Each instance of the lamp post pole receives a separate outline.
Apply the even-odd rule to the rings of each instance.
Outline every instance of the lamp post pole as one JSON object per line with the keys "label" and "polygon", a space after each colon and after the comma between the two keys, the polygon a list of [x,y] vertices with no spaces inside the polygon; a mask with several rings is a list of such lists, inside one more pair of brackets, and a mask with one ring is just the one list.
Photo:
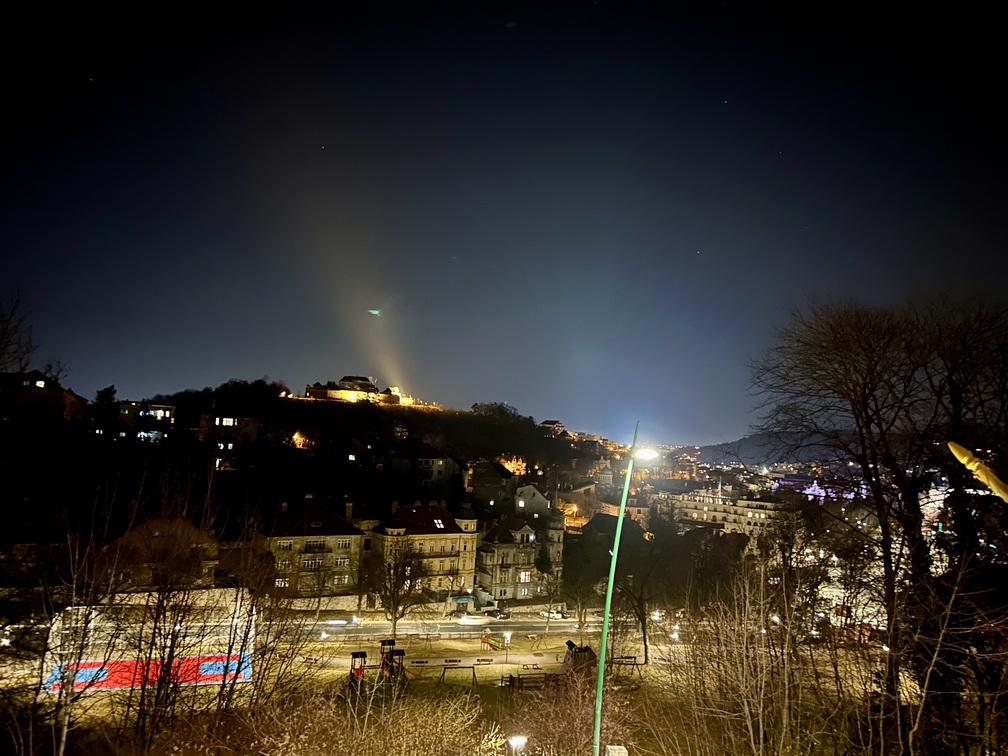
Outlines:
{"label": "lamp post pole", "polygon": [[639,420],[636,425],[627,465],[627,469],[615,531],[614,541],[612,549],[603,618],[600,646],[598,657],[597,682],[595,704],[593,744],[593,756],[600,756],[601,720],[606,649],[610,620],[611,606],[622,527],[631,479],[639,425]]}

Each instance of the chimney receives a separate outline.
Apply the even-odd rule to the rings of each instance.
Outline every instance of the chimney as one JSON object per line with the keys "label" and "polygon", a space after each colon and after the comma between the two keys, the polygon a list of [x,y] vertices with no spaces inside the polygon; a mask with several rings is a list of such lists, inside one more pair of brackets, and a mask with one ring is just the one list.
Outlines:
{"label": "chimney", "polygon": [[353,502],[345,502],[345,519],[349,522],[352,518]]}
{"label": "chimney", "polygon": [[399,505],[398,501],[397,500],[393,500],[391,504],[391,512],[393,515],[397,513]]}

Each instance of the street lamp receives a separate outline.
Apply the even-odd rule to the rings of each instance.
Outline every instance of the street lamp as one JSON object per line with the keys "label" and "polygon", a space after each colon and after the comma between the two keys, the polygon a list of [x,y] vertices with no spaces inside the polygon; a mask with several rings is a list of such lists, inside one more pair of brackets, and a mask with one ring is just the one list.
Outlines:
{"label": "street lamp", "polygon": [[504,639],[505,655],[505,663],[508,664],[508,655],[511,638],[512,636],[510,632],[505,632],[503,635]]}
{"label": "street lamp", "polygon": [[509,738],[508,742],[512,750],[512,754],[516,755],[527,744],[527,737],[522,735],[514,735]]}
{"label": "street lamp", "polygon": [[639,420],[636,425],[627,464],[627,468],[611,554],[609,574],[604,610],[598,662],[593,741],[593,756],[600,756],[601,721],[605,659],[613,591],[622,527],[635,458],[646,459],[653,459],[658,456],[656,451],[636,448],[639,425]]}

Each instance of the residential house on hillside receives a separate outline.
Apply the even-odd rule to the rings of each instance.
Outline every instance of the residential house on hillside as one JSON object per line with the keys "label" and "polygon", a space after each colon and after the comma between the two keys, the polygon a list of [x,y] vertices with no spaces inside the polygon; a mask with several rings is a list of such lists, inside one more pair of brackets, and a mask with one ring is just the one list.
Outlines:
{"label": "residential house on hillside", "polygon": [[525,485],[517,488],[515,492],[515,513],[521,515],[525,515],[537,517],[547,515],[551,508],[551,502],[533,485]]}
{"label": "residential house on hillside", "polygon": [[517,481],[514,474],[503,465],[498,462],[491,462],[484,461],[475,464],[469,477],[469,489],[473,502],[483,508],[504,506],[508,507],[514,502],[517,488]]}
{"label": "residential house on hillside", "polygon": [[219,544],[212,533],[180,517],[164,515],[140,522],[103,549],[102,561],[112,580],[126,590],[143,590],[163,588],[205,588],[214,586],[215,571],[219,561]]}
{"label": "residential house on hillside", "polygon": [[[650,507],[645,499],[640,498],[636,496],[629,496],[625,507],[624,516],[629,518],[636,522],[645,531],[649,530],[650,518]],[[608,515],[615,517],[619,515],[620,505],[617,503],[607,502],[603,502],[601,506],[601,512]]]}
{"label": "residential house on hillside", "polygon": [[114,432],[120,437],[150,441],[159,441],[168,437],[173,428],[175,421],[175,407],[170,405],[150,404],[146,402],[128,401],[118,401],[117,422]]}
{"label": "residential house on hillside", "polygon": [[223,415],[211,415],[201,414],[197,435],[200,441],[216,444],[215,469],[222,470],[232,470],[237,469],[239,455],[242,447],[257,442],[261,423],[258,418]]}
{"label": "residential house on hillside", "polygon": [[559,438],[565,434],[565,427],[562,421],[556,420],[546,420],[539,423],[539,427],[543,432],[545,438]]}
{"label": "residential house on hillside", "polygon": [[599,486],[606,488],[612,488],[617,481],[617,477],[611,467],[607,465],[598,469],[595,474],[594,479]]}
{"label": "residential house on hillside", "polygon": [[591,514],[598,510],[600,503],[595,493],[595,483],[591,483],[566,491],[558,491],[556,506],[563,512],[565,519],[565,526],[570,529],[576,531],[586,524]]}
{"label": "residential house on hillside", "polygon": [[[582,528],[582,537],[589,538],[598,538],[602,541],[611,544],[614,538],[618,518],[613,515],[598,513],[592,517],[588,523]],[[638,523],[628,518],[624,518],[621,537],[622,544],[624,539],[635,539],[646,540],[646,533]]]}
{"label": "residential house on hillside", "polygon": [[421,489],[427,490],[441,488],[460,483],[461,467],[456,461],[433,446],[417,439],[408,438],[396,444],[389,452],[387,460],[389,472],[401,479],[409,480]]}
{"label": "residential house on hillside", "polygon": [[300,597],[347,595],[353,592],[360,577],[363,534],[361,530],[309,495],[302,501],[288,505],[283,503],[274,523],[266,525],[263,531],[256,535],[254,545],[259,552],[272,554],[275,566],[275,587]]}
{"label": "residential house on hillside", "polygon": [[73,421],[84,419],[88,401],[37,370],[27,372],[9,373],[0,373],[0,421],[24,424],[47,424],[53,422]]}

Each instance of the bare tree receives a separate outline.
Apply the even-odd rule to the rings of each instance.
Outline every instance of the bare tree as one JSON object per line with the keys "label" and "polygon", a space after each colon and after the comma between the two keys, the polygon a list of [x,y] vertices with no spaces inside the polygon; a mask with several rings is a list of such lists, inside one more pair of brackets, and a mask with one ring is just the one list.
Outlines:
{"label": "bare tree", "polygon": [[27,369],[30,358],[34,351],[34,344],[32,338],[32,329],[22,303],[20,291],[16,291],[7,302],[0,300],[0,372],[22,372]]}
{"label": "bare tree", "polygon": [[369,582],[372,591],[378,598],[386,617],[391,623],[391,634],[395,636],[398,622],[430,600],[426,583],[428,576],[423,560],[409,537],[391,539],[370,557]]}
{"label": "bare tree", "polygon": [[[834,454],[841,463],[852,462],[879,524],[884,597],[891,648],[899,648],[901,614],[898,599],[902,557],[907,556],[907,575],[919,581],[930,575],[931,552],[924,538],[920,494],[932,480],[933,437],[941,419],[925,371],[930,356],[909,318],[900,313],[847,306],[822,306],[793,314],[790,323],[778,333],[777,342],[754,366],[753,382],[763,399],[765,412],[762,428],[793,444],[816,444]],[[898,654],[893,654],[886,678],[887,690],[894,698],[898,692]]]}
{"label": "bare tree", "polygon": [[881,594],[887,635],[882,706],[896,727],[902,727],[900,670],[908,661],[920,683],[932,667],[933,654],[915,639],[917,630],[942,610],[915,589],[932,581],[934,551],[927,535],[921,501],[940,471],[946,471],[953,489],[945,504],[952,527],[934,543],[947,550],[955,573],[975,560],[991,560],[986,538],[997,538],[1004,525],[1002,518],[984,518],[969,488],[965,472],[956,466],[944,443],[953,434],[972,448],[992,449],[997,459],[1005,460],[1008,386],[1008,310],[980,303],[924,302],[897,311],[851,306],[816,306],[794,314],[772,348],[754,364],[753,383],[765,402],[762,427],[790,446],[814,445],[840,469],[851,471],[851,489],[864,497],[878,528],[872,546],[881,560]]}

